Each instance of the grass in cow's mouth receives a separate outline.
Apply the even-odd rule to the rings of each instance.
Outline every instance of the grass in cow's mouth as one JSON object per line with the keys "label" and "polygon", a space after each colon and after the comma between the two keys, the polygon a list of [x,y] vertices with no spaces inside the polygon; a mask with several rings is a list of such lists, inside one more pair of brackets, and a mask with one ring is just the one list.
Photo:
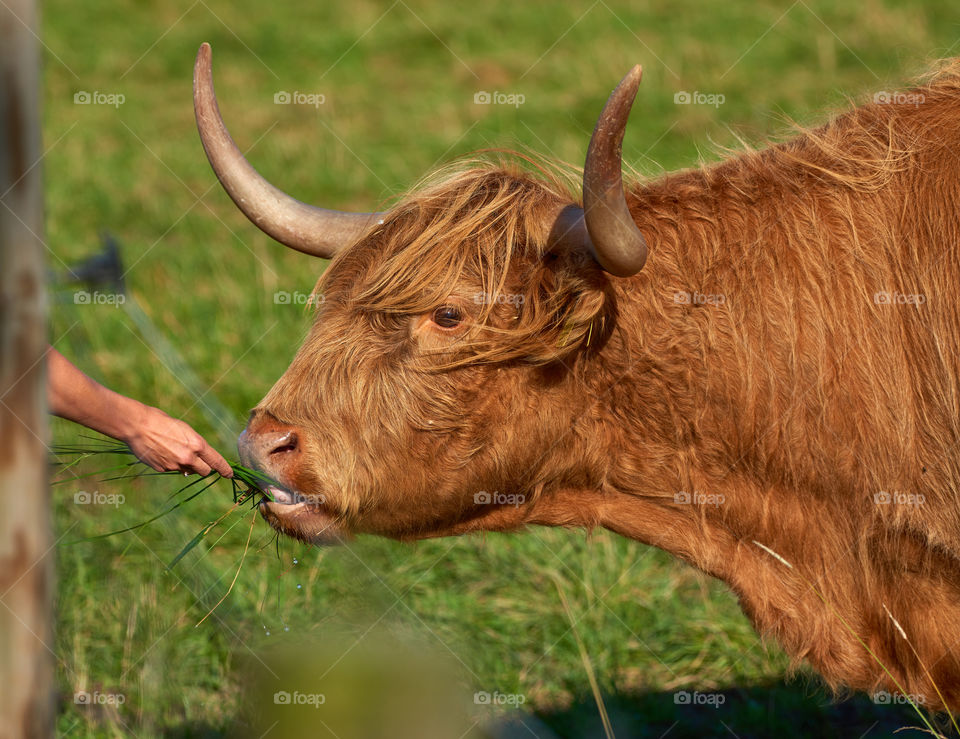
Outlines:
{"label": "grass in cow's mouth", "polygon": [[[215,527],[248,503],[255,507],[262,499],[273,500],[268,488],[279,484],[262,472],[242,465],[238,462],[230,462],[234,474],[234,478],[226,478],[214,471],[203,477],[184,478],[179,471],[156,472],[140,461],[126,444],[111,440],[91,437],[88,442],[70,445],[56,445],[51,448],[52,463],[59,469],[51,485],[57,485],[88,478],[101,482],[118,482],[156,476],[169,477],[175,489],[167,498],[167,505],[161,512],[135,525],[93,536],[81,538],[67,543],[75,543],[110,537],[142,528],[173,512],[223,480],[227,480],[231,484],[234,504],[222,516],[204,526],[166,566],[172,568],[207,536]],[[77,474],[72,470],[82,462],[91,458],[104,459],[105,465],[92,472]],[[105,463],[111,458],[115,461],[111,464]]]}

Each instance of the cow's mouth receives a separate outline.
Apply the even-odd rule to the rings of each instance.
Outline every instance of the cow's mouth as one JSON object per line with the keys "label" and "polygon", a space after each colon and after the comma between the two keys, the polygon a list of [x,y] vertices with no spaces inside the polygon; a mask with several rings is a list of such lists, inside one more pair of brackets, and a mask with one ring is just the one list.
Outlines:
{"label": "cow's mouth", "polygon": [[347,537],[346,533],[326,507],[326,496],[306,494],[274,484],[263,487],[263,492],[267,494],[260,502],[259,509],[264,519],[274,528],[281,533],[315,545],[328,545],[341,543]]}
{"label": "cow's mouth", "polygon": [[298,464],[302,458],[302,433],[295,428],[281,423],[271,416],[265,415],[259,418],[260,428],[254,429],[249,426],[240,436],[238,441],[241,463],[263,474],[258,479],[258,486],[263,494],[259,507],[262,517],[278,532],[311,544],[325,545],[341,543],[348,535],[336,508],[329,505],[326,496],[320,493],[307,493],[302,490],[315,487],[310,483],[301,481],[297,474]]}
{"label": "cow's mouth", "polygon": [[269,496],[264,500],[267,502],[275,502],[282,505],[292,505],[301,502],[297,498],[296,493],[276,484],[267,484],[262,487],[262,492]]}

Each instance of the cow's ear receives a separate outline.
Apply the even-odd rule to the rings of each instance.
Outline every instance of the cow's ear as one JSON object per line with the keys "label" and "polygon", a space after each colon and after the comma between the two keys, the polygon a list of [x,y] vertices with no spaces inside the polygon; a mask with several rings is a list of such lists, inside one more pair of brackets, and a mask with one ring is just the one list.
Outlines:
{"label": "cow's ear", "polygon": [[586,254],[569,253],[548,253],[531,271],[525,283],[525,295],[519,319],[534,340],[528,357],[529,361],[540,364],[564,360],[576,352],[598,348],[606,338],[612,323],[612,299],[610,281],[601,269]]}

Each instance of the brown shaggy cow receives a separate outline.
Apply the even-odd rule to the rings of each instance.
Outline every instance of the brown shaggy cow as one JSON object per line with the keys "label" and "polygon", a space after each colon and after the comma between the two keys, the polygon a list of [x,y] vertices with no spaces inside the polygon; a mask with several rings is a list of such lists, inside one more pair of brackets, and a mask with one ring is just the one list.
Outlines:
{"label": "brown shaggy cow", "polygon": [[272,188],[244,160],[219,120],[206,44],[194,71],[197,120],[208,157],[229,194],[256,224],[289,246],[333,259],[316,288],[323,299],[308,337],[286,372],[253,412],[240,443],[242,458],[280,481],[260,510],[275,529],[308,542],[331,542],[355,532],[410,539],[543,525],[605,528],[668,551],[729,584],[759,632],[774,636],[795,659],[807,659],[833,686],[907,693],[927,706],[960,708],[960,61],[949,62],[922,87],[850,110],[822,127],[719,163],[622,188],[620,144],[640,73],[633,69],[609,99],[590,144],[584,174],[584,206],[549,173],[479,162],[442,172],[382,214],[347,214],[308,207]]}

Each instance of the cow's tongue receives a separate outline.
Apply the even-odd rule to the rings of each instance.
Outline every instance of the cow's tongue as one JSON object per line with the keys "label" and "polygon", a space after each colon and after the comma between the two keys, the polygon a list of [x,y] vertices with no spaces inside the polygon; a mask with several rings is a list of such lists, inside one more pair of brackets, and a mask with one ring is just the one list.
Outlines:
{"label": "cow's tongue", "polygon": [[282,504],[294,504],[296,502],[294,495],[286,489],[273,485],[267,485],[264,491],[268,493],[274,502]]}

